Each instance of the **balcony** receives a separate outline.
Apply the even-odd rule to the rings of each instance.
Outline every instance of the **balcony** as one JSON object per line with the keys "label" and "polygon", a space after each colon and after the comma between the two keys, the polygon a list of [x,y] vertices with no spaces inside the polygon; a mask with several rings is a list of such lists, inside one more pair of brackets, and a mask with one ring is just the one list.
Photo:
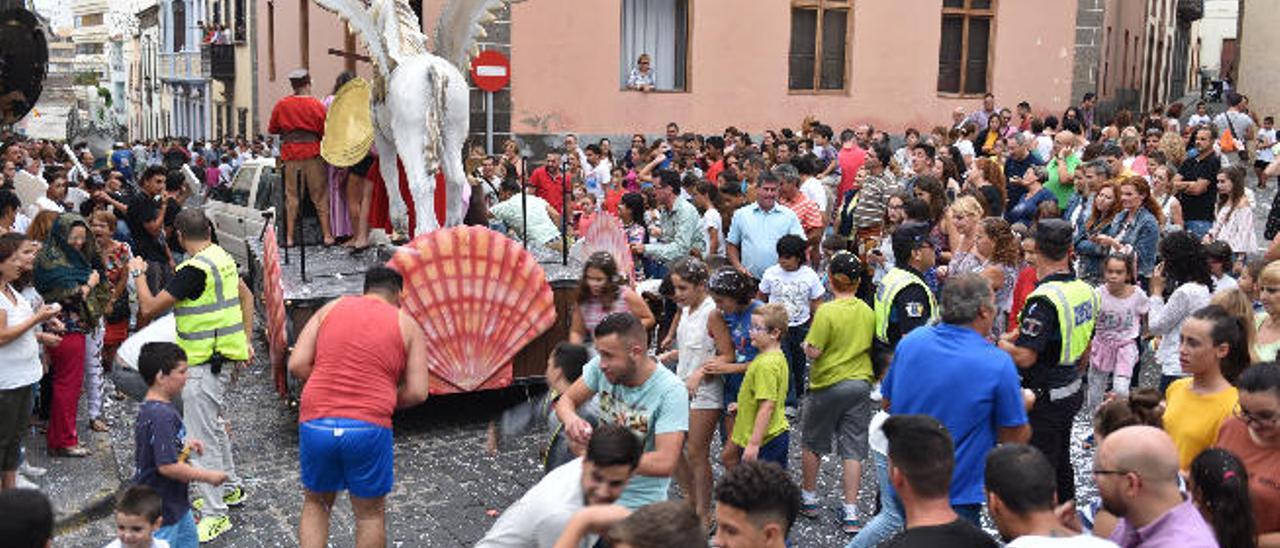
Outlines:
{"label": "balcony", "polygon": [[235,46],[228,44],[206,44],[201,47],[202,64],[206,72],[211,78],[227,82],[234,81],[236,69],[235,56]]}
{"label": "balcony", "polygon": [[159,75],[162,80],[171,81],[199,81],[204,80],[207,73],[203,71],[201,53],[197,51],[185,51],[181,52],[163,52],[159,54]]}

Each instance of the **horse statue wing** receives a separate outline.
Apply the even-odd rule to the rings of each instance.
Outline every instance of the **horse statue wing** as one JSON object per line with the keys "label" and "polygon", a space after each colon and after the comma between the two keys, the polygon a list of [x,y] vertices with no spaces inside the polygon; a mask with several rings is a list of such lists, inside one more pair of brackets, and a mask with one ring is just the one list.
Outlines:
{"label": "horse statue wing", "polygon": [[498,11],[511,4],[511,0],[452,0],[445,7],[440,16],[435,29],[435,54],[447,60],[464,73],[468,70],[470,60],[478,50],[477,41],[488,36],[483,26],[495,20]]}

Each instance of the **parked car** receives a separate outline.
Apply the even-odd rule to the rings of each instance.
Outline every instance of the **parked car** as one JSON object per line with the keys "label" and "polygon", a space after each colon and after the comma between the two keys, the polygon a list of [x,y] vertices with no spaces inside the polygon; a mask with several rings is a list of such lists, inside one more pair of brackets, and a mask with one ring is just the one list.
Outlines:
{"label": "parked car", "polygon": [[247,159],[235,174],[229,187],[210,190],[205,206],[206,214],[213,223],[218,243],[236,259],[242,270],[252,269],[257,260],[252,247],[247,243],[261,237],[267,219],[274,217],[282,200],[280,185],[281,175],[277,169],[275,160],[270,158]]}

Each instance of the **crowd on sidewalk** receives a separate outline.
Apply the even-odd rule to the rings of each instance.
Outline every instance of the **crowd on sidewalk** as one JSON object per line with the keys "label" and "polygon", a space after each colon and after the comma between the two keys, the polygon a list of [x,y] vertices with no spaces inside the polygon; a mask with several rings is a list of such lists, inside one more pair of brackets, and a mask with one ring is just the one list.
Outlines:
{"label": "crowd on sidewalk", "polygon": [[[1222,114],[1182,116],[1180,105],[1102,118],[1091,93],[1059,116],[1038,116],[1027,102],[999,109],[995,98],[928,131],[908,127],[901,147],[884,131],[863,124],[838,133],[815,117],[756,137],[731,126],[718,136],[687,133],[671,122],[660,137],[637,134],[621,155],[605,140],[583,146],[573,134],[530,170],[513,140],[496,157],[469,151],[468,224],[484,224],[535,245],[569,245],[607,215],[616,217],[630,245],[628,258],[598,252],[585,260],[568,339],[548,359],[549,396],[510,412],[542,415],[552,432],[540,481],[496,520],[478,546],[785,546],[798,518],[834,521],[854,546],[997,546],[981,525],[984,512],[1011,546],[1280,546],[1280,322],[1280,214],[1271,208],[1265,227],[1255,227],[1256,195],[1280,173],[1273,120],[1250,112],[1247,97],[1232,92]],[[220,418],[222,364],[251,360],[252,300],[197,209],[180,210],[187,189],[179,169],[203,154],[174,143],[153,167],[147,154],[119,147],[106,171],[92,172],[93,156],[44,160],[42,143],[17,143],[0,150],[5,160],[50,182],[41,210],[22,212],[13,194],[0,194],[0,273],[5,289],[0,350],[14,366],[0,370],[4,487],[15,487],[33,395],[47,389],[49,451],[60,456],[83,456],[74,428],[78,398],[86,392],[91,416],[113,343],[165,310],[176,310],[178,342],[144,347],[137,369],[149,386],[138,421],[138,485],[119,502],[117,522],[180,545],[214,539],[232,527],[227,508],[244,502]],[[364,295],[335,299],[311,317],[290,354],[289,371],[306,382],[299,417],[300,478],[305,493],[298,542],[307,547],[326,545],[336,493],[349,491],[359,547],[385,545],[385,496],[393,489],[392,412],[425,399],[429,383],[422,332],[398,305],[404,282],[396,270],[378,267],[367,272]],[[296,73],[294,93],[271,130],[284,136],[280,159],[326,168],[314,154],[324,112],[305,73]],[[343,202],[356,228],[368,222],[367,193],[345,190],[381,187],[376,168],[362,164],[312,189],[326,244],[337,243],[340,214],[321,206]],[[839,456],[841,506],[822,508],[821,460]],[[1081,444],[1094,452],[1090,478],[1098,495],[1081,498],[1070,451]],[[40,510],[20,491],[0,493],[0,505]],[[865,516],[856,503],[863,488],[878,492],[878,512]],[[1138,382],[1143,357],[1161,369],[1156,387]],[[1081,416],[1093,426],[1084,440],[1072,432]],[[213,145],[220,164],[245,158]],[[863,485],[864,466],[874,470],[875,485]],[[674,478],[683,501],[669,501]],[[225,186],[219,165],[210,187]],[[70,204],[70,185],[86,197]]]}

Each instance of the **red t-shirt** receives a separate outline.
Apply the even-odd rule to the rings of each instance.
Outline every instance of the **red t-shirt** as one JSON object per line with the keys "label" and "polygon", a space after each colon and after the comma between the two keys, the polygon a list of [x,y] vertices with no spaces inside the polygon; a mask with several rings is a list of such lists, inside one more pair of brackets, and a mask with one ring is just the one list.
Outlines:
{"label": "red t-shirt", "polygon": [[713,163],[707,170],[705,174],[705,179],[713,184],[718,184],[718,176],[724,169],[724,160],[722,159]]}
{"label": "red t-shirt", "polygon": [[1028,266],[1022,269],[1019,273],[1013,290],[1011,311],[1008,320],[1008,327],[1007,331],[1012,332],[1017,330],[1020,324],[1019,317],[1020,312],[1028,296],[1035,290],[1038,280],[1037,274],[1035,268]]}
{"label": "red t-shirt", "polygon": [[[273,109],[268,128],[268,133],[280,135],[296,130],[311,132],[323,137],[326,113],[323,103],[313,97],[294,95],[281,99]],[[280,157],[284,161],[304,160],[318,156],[320,152],[320,143],[318,139],[314,142],[292,143],[282,143]]]}
{"label": "red t-shirt", "polygon": [[605,194],[604,206],[604,210],[615,216],[618,216],[618,206],[622,197],[626,193],[625,189],[620,188],[616,190],[607,190]]}
{"label": "red t-shirt", "polygon": [[346,296],[330,309],[320,326],[315,349],[314,368],[302,391],[299,416],[300,423],[319,418],[344,418],[362,421],[389,428],[396,405],[397,388],[406,366],[406,352],[399,324],[399,309],[377,298]]}
{"label": "red t-shirt", "polygon": [[529,182],[534,188],[536,195],[544,200],[558,212],[562,211],[563,203],[565,178],[563,173],[553,177],[547,173],[546,167],[542,166],[534,170],[531,175]]}
{"label": "red t-shirt", "polygon": [[842,147],[838,154],[839,167],[841,171],[841,176],[837,196],[843,196],[850,190],[855,188],[857,171],[862,167],[866,160],[867,152],[857,145],[850,147]]}

